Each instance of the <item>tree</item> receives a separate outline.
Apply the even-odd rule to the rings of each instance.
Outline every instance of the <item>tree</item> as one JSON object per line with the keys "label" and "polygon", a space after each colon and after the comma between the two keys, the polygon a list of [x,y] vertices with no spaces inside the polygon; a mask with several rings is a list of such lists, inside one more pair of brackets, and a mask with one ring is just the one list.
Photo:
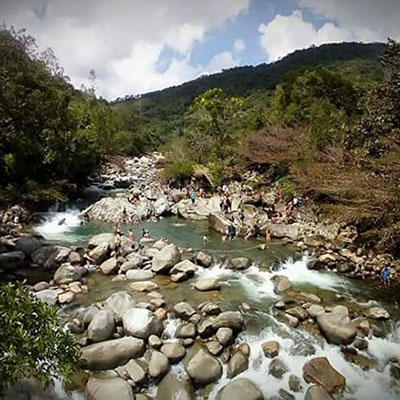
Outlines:
{"label": "tree", "polygon": [[0,395],[9,386],[21,379],[28,378],[36,378],[45,388],[51,383],[53,378],[63,378],[67,381],[79,366],[79,353],[75,340],[72,335],[61,328],[60,321],[55,308],[44,304],[34,297],[22,286],[9,283],[0,285]]}

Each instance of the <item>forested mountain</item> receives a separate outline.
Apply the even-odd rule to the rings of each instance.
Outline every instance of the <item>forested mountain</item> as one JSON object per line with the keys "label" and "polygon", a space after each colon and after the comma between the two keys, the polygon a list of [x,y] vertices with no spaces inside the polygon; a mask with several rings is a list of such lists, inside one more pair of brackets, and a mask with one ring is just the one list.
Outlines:
{"label": "forested mountain", "polygon": [[202,77],[175,87],[153,92],[139,96],[127,96],[114,102],[114,107],[120,109],[123,113],[135,111],[141,117],[141,121],[156,123],[156,129],[159,135],[182,130],[182,116],[195,97],[211,88],[222,88],[227,94],[234,95],[247,96],[256,92],[263,92],[273,89],[285,75],[294,71],[321,66],[329,66],[330,70],[343,72],[344,75],[352,77],[363,86],[383,79],[383,72],[379,59],[385,49],[386,45],[382,43],[363,44],[359,43],[341,43],[337,44],[328,44],[297,51],[274,63],[240,67],[227,70],[220,73]]}

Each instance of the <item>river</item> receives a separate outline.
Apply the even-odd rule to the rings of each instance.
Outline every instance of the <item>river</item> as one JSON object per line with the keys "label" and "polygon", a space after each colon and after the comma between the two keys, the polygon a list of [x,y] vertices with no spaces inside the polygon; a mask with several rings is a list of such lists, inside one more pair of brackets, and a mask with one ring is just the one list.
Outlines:
{"label": "river", "polygon": [[[218,301],[222,310],[237,310],[244,301],[251,309],[245,314],[246,328],[238,338],[251,346],[249,369],[238,376],[250,378],[259,386],[266,398],[277,394],[280,388],[289,390],[288,379],[291,374],[301,377],[303,364],[309,359],[318,356],[327,356],[332,366],[346,377],[347,383],[343,399],[376,400],[396,400],[400,398],[400,388],[390,377],[388,360],[394,357],[400,358],[400,321],[399,306],[400,294],[397,288],[385,288],[375,282],[353,281],[331,272],[309,270],[306,265],[312,260],[306,255],[300,255],[288,245],[280,242],[272,242],[265,251],[259,249],[260,242],[238,239],[224,243],[218,234],[208,230],[208,224],[183,220],[176,217],[169,217],[156,222],[143,222],[138,225],[124,227],[125,232],[131,227],[138,238],[143,228],[148,229],[153,237],[167,237],[176,245],[213,254],[220,261],[210,268],[199,268],[192,280],[177,284],[163,277],[156,276],[153,280],[158,284],[168,305],[181,301],[189,301],[193,306],[207,300]],[[391,313],[391,332],[383,338],[370,336],[368,350],[358,352],[361,356],[373,361],[370,370],[348,362],[338,346],[330,345],[319,335],[314,335],[301,327],[293,329],[279,321],[272,305],[281,298],[275,293],[270,277],[275,274],[286,275],[296,289],[316,294],[322,299],[325,306],[357,304],[360,312],[374,305],[381,305]],[[62,213],[52,212],[44,214],[45,220],[33,229],[44,236],[47,241],[70,246],[85,246],[89,238],[97,233],[114,231],[112,225],[93,221],[81,226],[77,208],[72,208]],[[78,312],[81,307],[106,299],[113,292],[127,288],[126,282],[112,282],[110,278],[99,273],[94,273],[88,276],[89,294],[79,295],[74,303],[66,307],[65,311],[71,315]],[[274,339],[281,344],[280,359],[290,368],[281,381],[268,376],[268,365],[270,361],[262,354],[261,343]],[[233,271],[222,266],[224,258],[246,256],[254,261],[252,266],[243,272]],[[198,278],[216,278],[222,283],[220,292],[196,292],[191,285]],[[218,390],[227,382],[225,366],[223,376],[212,388],[208,398],[213,399]],[[315,355],[299,355],[298,346],[305,343],[315,348]],[[166,328],[173,341],[177,322],[169,317]],[[181,363],[172,368],[179,373],[185,373]],[[207,232],[211,240],[204,244],[201,237]],[[155,397],[157,387],[151,387],[149,393]],[[304,398],[304,393],[292,394],[299,400]],[[203,392],[199,392],[199,398],[206,398]],[[57,224],[64,217],[65,225]],[[146,297],[138,294],[139,300]]]}

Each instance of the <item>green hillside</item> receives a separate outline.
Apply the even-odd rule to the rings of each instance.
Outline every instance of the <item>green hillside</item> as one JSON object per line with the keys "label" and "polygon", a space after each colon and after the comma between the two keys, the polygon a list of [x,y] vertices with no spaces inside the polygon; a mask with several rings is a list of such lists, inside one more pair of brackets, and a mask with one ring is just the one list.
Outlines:
{"label": "green hillside", "polygon": [[355,83],[364,87],[373,82],[383,80],[383,72],[379,59],[384,51],[386,45],[382,43],[363,44],[359,43],[341,43],[339,44],[328,44],[295,52],[274,63],[240,67],[227,70],[220,73],[202,77],[184,84],[139,96],[127,96],[123,99],[118,99],[113,103],[114,107],[124,114],[133,112],[140,117],[140,121],[150,123],[157,134],[163,136],[183,129],[182,116],[194,99],[197,96],[209,89],[217,87],[232,95],[247,96],[256,92],[264,92],[275,88],[284,76],[291,72],[321,66],[325,66],[334,71],[339,71],[352,78]]}

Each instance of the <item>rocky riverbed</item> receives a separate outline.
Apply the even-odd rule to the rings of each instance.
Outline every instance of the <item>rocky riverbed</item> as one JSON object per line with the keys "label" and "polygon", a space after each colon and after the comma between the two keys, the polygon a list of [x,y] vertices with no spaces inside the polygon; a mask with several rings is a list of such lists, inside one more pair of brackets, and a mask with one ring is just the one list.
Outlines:
{"label": "rocky riverbed", "polygon": [[[267,210],[272,205],[278,210],[285,206],[273,190],[255,193],[232,182],[229,188],[233,202],[229,214],[220,212],[220,194],[209,194],[191,204],[187,191],[164,187],[157,181],[158,171],[164,160],[159,154],[107,166],[103,174],[92,178],[92,189],[108,195],[85,210],[52,214],[52,219],[34,228],[46,238],[27,232],[14,218],[29,219],[19,207],[6,212],[1,231],[0,270],[3,279],[28,279],[28,287],[39,300],[60,308],[66,328],[76,335],[86,367],[76,376],[72,397],[82,393],[89,400],[202,399],[332,399],[394,400],[400,397],[400,341],[398,295],[395,288],[386,289],[364,281],[352,281],[347,278],[376,277],[384,264],[391,267],[394,278],[398,276],[398,266],[389,255],[374,255],[354,246],[355,231],[353,227],[318,222],[305,204],[296,207],[292,221],[270,221]],[[131,243],[125,240],[121,250],[115,255],[113,232],[115,223],[132,228],[138,238],[142,227],[156,233]],[[246,241],[241,238],[256,220],[263,231],[272,230],[272,242],[254,240]],[[238,240],[225,242],[219,239],[233,219],[239,234]],[[82,215],[89,215],[90,223],[81,225]],[[206,232],[212,240],[203,244],[201,238]],[[239,217],[239,203],[243,209],[244,222]],[[63,392],[50,398],[68,398]],[[149,218],[157,222],[136,224]],[[134,204],[127,199],[133,196],[137,199]],[[90,230],[103,233],[92,236]]]}
{"label": "rocky riverbed", "polygon": [[[281,264],[282,270],[259,272],[258,280],[264,279],[259,285],[266,290],[258,302],[252,302],[250,294],[237,301],[237,307],[226,297],[233,284],[229,277],[236,277],[239,285],[258,271],[252,260],[244,256],[220,258],[209,252],[181,248],[165,240],[147,237],[134,244],[125,243],[119,254],[114,255],[113,234],[103,233],[91,238],[85,251],[96,263],[92,266],[79,249],[58,249],[52,267],[56,269],[51,280],[39,282],[29,288],[36,297],[44,302],[61,307],[67,329],[77,335],[85,368],[76,379],[77,389],[83,390],[87,399],[201,399],[326,399],[337,398],[376,399],[377,393],[382,393],[382,399],[395,399],[399,394],[399,360],[395,358],[399,345],[389,340],[396,334],[396,326],[392,324],[390,312],[381,306],[360,303],[337,292],[305,290],[299,284],[293,285],[289,278],[292,270],[301,268],[299,264]],[[384,385],[370,395],[364,393],[363,385],[378,377]],[[397,351],[387,355],[387,344]],[[261,289],[251,295],[260,296]],[[310,274],[324,274],[310,270]],[[108,285],[108,292],[102,290]]]}

